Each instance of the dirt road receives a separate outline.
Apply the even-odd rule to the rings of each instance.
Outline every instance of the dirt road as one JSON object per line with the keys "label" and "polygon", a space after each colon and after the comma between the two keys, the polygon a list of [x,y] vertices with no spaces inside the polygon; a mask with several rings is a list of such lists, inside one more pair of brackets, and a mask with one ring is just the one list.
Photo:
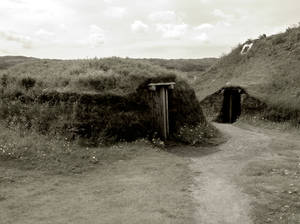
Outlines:
{"label": "dirt road", "polygon": [[252,223],[249,215],[250,209],[250,200],[247,194],[243,193],[243,190],[237,185],[235,180],[238,176],[244,166],[250,161],[260,156],[268,147],[271,141],[271,138],[265,134],[239,128],[231,125],[221,124],[214,124],[223,132],[229,136],[229,140],[224,144],[220,145],[218,148],[220,151],[216,153],[202,157],[192,158],[192,163],[190,166],[193,171],[196,172],[200,171],[199,175],[195,176],[194,185],[192,186],[193,196],[198,203],[198,207],[196,215],[196,220],[202,224],[248,224]]}

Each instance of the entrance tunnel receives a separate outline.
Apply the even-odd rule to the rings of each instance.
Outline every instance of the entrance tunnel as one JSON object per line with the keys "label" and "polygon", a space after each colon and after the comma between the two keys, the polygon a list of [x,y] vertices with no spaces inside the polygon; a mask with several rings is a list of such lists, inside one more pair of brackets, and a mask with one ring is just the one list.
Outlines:
{"label": "entrance tunnel", "polygon": [[238,119],[241,114],[241,94],[242,92],[240,88],[236,88],[232,87],[233,88],[225,88],[223,94],[223,100],[222,107],[220,115],[220,122],[225,123],[234,123]]}

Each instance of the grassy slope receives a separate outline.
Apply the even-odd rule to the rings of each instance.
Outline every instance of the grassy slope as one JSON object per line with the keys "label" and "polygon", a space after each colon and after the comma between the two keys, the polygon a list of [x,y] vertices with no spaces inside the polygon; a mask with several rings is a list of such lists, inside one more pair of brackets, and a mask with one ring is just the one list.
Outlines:
{"label": "grassy slope", "polygon": [[158,59],[154,58],[156,59],[142,59],[142,60],[151,62],[152,63],[156,65],[158,65],[167,69],[176,70],[178,70],[184,72],[204,72],[214,64],[216,63],[218,59],[216,58],[212,58],[192,59]]}
{"label": "grassy slope", "polygon": [[195,82],[199,77],[202,74],[214,65],[219,60],[216,58],[203,58],[201,59],[168,59],[170,60],[162,59],[143,59],[141,60],[149,62],[152,64],[157,65],[164,68],[169,70],[178,71],[180,75],[180,77],[184,78],[189,84],[193,86]]}
{"label": "grassy slope", "polygon": [[0,59],[0,70],[4,70],[14,66],[21,63],[24,63],[35,60],[39,60],[38,59],[30,57],[18,56],[1,56]]}
{"label": "grassy slope", "polygon": [[[172,60],[156,59],[129,59],[113,58],[82,60],[35,60],[31,58],[21,57],[1,57],[0,64],[9,63],[9,66],[5,66],[5,69],[0,70],[0,79],[4,74],[10,77],[15,77],[20,80],[25,77],[31,77],[38,81],[36,87],[40,87],[40,90],[48,88],[66,91],[77,91],[97,92],[105,90],[109,90],[119,94],[125,94],[135,89],[145,78],[156,77],[160,77],[172,75],[183,78],[191,84],[197,77],[216,63],[217,59],[213,58],[197,59],[176,59]],[[92,84],[96,83],[97,87]]]}
{"label": "grassy slope", "polygon": [[103,59],[75,60],[36,60],[16,65],[0,72],[0,78],[4,76],[11,80],[11,88],[19,88],[13,85],[20,84],[21,79],[28,77],[35,79],[36,85],[32,89],[39,92],[44,89],[58,89],[64,91],[71,91],[78,92],[82,91],[95,92],[99,92],[110,91],[119,95],[124,95],[134,91],[142,83],[147,79],[158,77],[162,79],[167,76],[174,76],[177,71],[170,71],[146,62],[142,62],[132,59],[110,58]]}
{"label": "grassy slope", "polygon": [[213,93],[226,85],[236,85],[244,87],[252,95],[274,106],[281,105],[290,108],[300,109],[300,27],[296,28],[289,28],[286,32],[268,37],[262,37],[254,41],[252,49],[246,55],[241,55],[242,45],[240,45],[229,54],[221,58],[215,65],[202,75],[199,78],[195,84],[197,95],[200,100]]}

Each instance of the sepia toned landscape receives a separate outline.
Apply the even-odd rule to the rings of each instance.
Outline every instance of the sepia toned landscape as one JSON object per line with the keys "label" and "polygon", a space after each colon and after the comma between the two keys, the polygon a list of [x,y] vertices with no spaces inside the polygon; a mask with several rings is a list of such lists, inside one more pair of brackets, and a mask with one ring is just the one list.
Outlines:
{"label": "sepia toned landscape", "polygon": [[[184,3],[177,1],[154,2],[156,6],[128,1],[126,7],[116,7],[117,0],[83,3],[79,0],[61,3],[46,1],[45,6],[33,0],[5,1],[0,12],[10,11],[18,23],[0,22],[0,224],[86,224],[124,224],[144,223],[183,224],[300,224],[300,24],[296,22],[278,31],[275,25],[283,18],[281,25],[295,19],[295,12],[300,6],[295,0],[288,0],[289,6],[274,2],[274,12],[283,11],[285,16],[271,14],[265,1],[252,3],[246,2],[246,7],[232,0],[232,12],[218,0]],[[5,25],[19,26],[19,32],[32,29],[22,27],[21,18],[32,19],[28,14],[18,17],[15,13],[28,8],[36,13],[36,23],[61,30],[55,34],[42,30],[25,38],[16,32],[5,31]],[[100,20],[89,26],[88,40],[84,41],[80,35],[64,40],[69,35],[80,29],[85,19],[102,19],[104,30],[100,29]],[[65,22],[54,28],[50,24],[49,14],[54,15],[53,22],[61,16],[55,13],[63,9],[66,17]],[[248,26],[252,30],[257,26],[257,32],[246,31],[236,19],[254,22]],[[74,19],[75,10],[83,21],[68,27],[65,23]],[[130,34],[123,30],[123,25],[127,20],[132,22]],[[174,11],[169,10],[154,12],[151,7],[173,7]],[[98,15],[94,9],[104,5],[106,10]],[[197,21],[204,21],[204,17],[210,22],[193,25]],[[139,15],[142,20],[132,20],[132,15]],[[260,29],[268,29],[267,34],[257,33]],[[139,14],[150,10],[148,17]],[[45,39],[34,39],[41,34]],[[255,11],[257,17],[247,14]],[[193,18],[193,23],[183,22]],[[227,29],[232,29],[232,37]],[[257,18],[265,19],[260,23]]]}

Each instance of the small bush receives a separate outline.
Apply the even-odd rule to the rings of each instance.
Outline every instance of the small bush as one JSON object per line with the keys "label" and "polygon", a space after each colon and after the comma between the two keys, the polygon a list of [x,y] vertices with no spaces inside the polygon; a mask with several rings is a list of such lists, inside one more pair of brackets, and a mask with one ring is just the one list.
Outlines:
{"label": "small bush", "polygon": [[30,90],[29,89],[34,87],[36,83],[36,80],[34,78],[30,77],[25,77],[23,78],[22,78],[20,82],[21,86],[25,88],[26,90]]}
{"label": "small bush", "polygon": [[8,76],[9,75],[5,74],[1,76],[0,81],[1,85],[4,87],[6,87],[8,84]]}
{"label": "small bush", "polygon": [[178,133],[176,133],[175,137],[177,140],[186,144],[193,145],[197,145],[205,143],[207,139],[212,138],[216,136],[217,130],[213,127],[207,123],[206,125],[189,126],[185,126],[181,127]]}
{"label": "small bush", "polygon": [[263,34],[259,36],[259,39],[266,39],[267,37],[267,35],[265,34]]}

